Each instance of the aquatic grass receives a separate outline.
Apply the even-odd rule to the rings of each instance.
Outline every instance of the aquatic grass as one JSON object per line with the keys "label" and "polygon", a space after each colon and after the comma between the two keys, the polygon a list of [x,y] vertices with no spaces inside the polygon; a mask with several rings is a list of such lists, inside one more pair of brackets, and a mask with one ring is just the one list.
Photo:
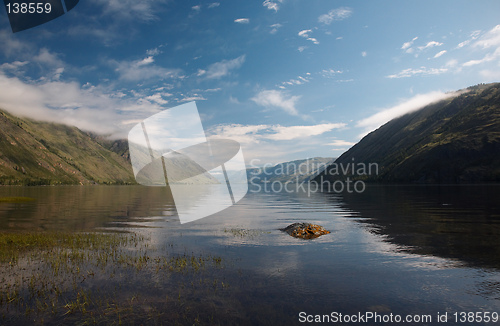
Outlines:
{"label": "aquatic grass", "polygon": [[[228,288],[227,281],[220,281],[216,271],[224,268],[223,258],[211,255],[174,254],[153,247],[148,239],[141,235],[130,233],[75,233],[53,232],[31,232],[27,233],[0,233],[0,323],[22,324],[27,320],[38,320],[40,324],[49,323],[110,324],[118,324],[122,320],[156,320],[162,316],[164,306],[179,312],[181,323],[194,323],[190,313],[183,311],[186,302],[198,297],[200,293],[215,293]],[[170,293],[177,293],[177,301],[168,300],[163,291]],[[128,294],[127,289],[133,283],[135,288],[141,288],[141,292]],[[165,298],[153,304],[146,303],[157,295]],[[145,305],[153,307],[145,313],[140,307]],[[191,287],[186,287],[191,281]]]}
{"label": "aquatic grass", "polygon": [[18,256],[33,250],[39,251],[48,251],[56,248],[61,249],[68,249],[76,251],[80,249],[97,250],[112,250],[128,244],[136,244],[144,239],[136,234],[125,237],[119,234],[92,233],[44,232],[31,232],[29,233],[0,233],[0,262],[12,261],[16,261]]}

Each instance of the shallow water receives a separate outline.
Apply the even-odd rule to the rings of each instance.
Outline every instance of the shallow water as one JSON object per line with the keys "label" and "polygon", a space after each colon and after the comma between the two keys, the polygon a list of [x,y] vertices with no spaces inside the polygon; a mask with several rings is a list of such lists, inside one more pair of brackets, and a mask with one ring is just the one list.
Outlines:
{"label": "shallow water", "polygon": [[[230,286],[224,291],[187,296],[182,300],[199,301],[198,310],[201,315],[217,309],[219,316],[230,316],[232,321],[244,324],[300,324],[300,312],[325,315],[334,312],[349,314],[376,312],[382,315],[430,315],[432,320],[422,324],[438,324],[436,316],[448,312],[449,324],[454,324],[453,313],[470,312],[500,312],[500,186],[369,186],[364,193],[322,194],[250,193],[236,205],[214,215],[186,224],[179,224],[171,197],[165,188],[133,186],[100,187],[0,187],[0,197],[13,196],[33,197],[35,201],[23,203],[0,203],[0,228],[5,231],[35,230],[98,231],[129,231],[145,235],[154,248],[168,248],[170,253],[221,256],[226,267],[213,273]],[[332,233],[313,240],[296,239],[278,230],[294,222],[309,222],[322,225]],[[141,291],[147,284],[147,280],[127,285],[128,290]],[[156,287],[152,297],[169,288]],[[476,320],[472,324],[482,324]]]}

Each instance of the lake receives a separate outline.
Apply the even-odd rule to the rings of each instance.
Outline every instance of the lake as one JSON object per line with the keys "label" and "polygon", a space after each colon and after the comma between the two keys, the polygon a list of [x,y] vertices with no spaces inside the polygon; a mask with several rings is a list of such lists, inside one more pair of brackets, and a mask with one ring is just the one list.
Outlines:
{"label": "lake", "polygon": [[[138,235],[141,249],[135,253],[132,245],[123,250],[145,258],[142,265],[127,264],[98,268],[87,262],[77,294],[69,292],[59,295],[60,301],[90,290],[106,298],[108,307],[127,306],[121,310],[115,309],[124,323],[168,324],[289,325],[321,320],[339,324],[373,323],[397,324],[398,318],[409,318],[407,324],[432,325],[443,324],[496,324],[500,308],[500,185],[462,186],[390,186],[368,185],[364,193],[291,193],[249,192],[238,204],[214,215],[186,224],[179,224],[172,198],[166,188],[131,186],[0,187],[0,197],[31,197],[33,201],[0,203],[0,229],[8,233],[29,231],[100,232]],[[110,322],[96,318],[98,299],[90,299],[85,311],[60,308],[51,314],[40,308],[39,314],[30,310],[24,314],[29,320],[50,324],[94,318],[96,324]],[[279,230],[294,222],[309,222],[321,225],[332,232],[313,240],[296,239]],[[1,310],[4,322],[21,325],[24,320],[20,311],[31,302],[37,303],[27,294],[20,307]],[[160,266],[161,257],[187,257],[189,269],[172,268],[166,273]],[[14,273],[3,271],[3,283],[7,284]]]}

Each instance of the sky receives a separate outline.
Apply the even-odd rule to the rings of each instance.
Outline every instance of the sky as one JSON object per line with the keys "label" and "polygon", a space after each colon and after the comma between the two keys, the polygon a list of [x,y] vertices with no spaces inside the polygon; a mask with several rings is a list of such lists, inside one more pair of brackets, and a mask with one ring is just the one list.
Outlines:
{"label": "sky", "polygon": [[478,84],[500,81],[500,1],[470,1],[452,0],[428,1],[240,0],[200,1],[178,0],[83,0],[72,10],[51,22],[13,34],[4,8],[0,8],[0,107],[16,115],[74,125],[81,129],[109,135],[114,138],[125,138],[134,125],[156,113],[195,100],[207,136],[233,139],[241,143],[247,164],[258,165],[315,157],[338,157],[368,133],[396,117],[452,95],[454,91]]}

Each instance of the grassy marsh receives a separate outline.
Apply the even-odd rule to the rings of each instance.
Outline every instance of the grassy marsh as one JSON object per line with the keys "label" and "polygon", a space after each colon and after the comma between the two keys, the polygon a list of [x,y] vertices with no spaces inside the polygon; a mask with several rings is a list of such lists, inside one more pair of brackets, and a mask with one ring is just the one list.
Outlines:
{"label": "grassy marsh", "polygon": [[219,292],[228,290],[229,284],[219,272],[226,267],[222,258],[209,255],[181,254],[169,254],[166,248],[154,248],[144,236],[131,233],[38,233],[0,233],[0,324],[23,325],[28,321],[35,324],[77,323],[83,325],[102,325],[147,323],[162,324],[193,324],[214,322],[213,315],[203,314],[203,319],[198,315],[200,309],[207,310],[206,302],[200,303],[199,297],[215,297]]}

